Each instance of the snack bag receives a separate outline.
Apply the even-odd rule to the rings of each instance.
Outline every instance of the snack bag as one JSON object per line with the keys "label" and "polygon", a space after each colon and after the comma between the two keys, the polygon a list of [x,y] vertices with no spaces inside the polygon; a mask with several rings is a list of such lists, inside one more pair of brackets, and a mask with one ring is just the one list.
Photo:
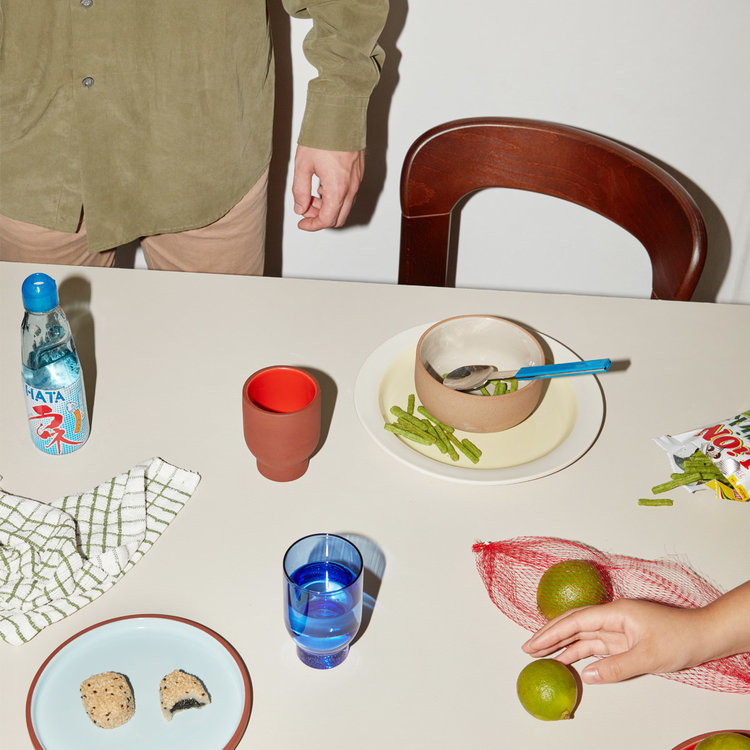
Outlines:
{"label": "snack bag", "polygon": [[680,473],[694,470],[690,463],[697,450],[709,459],[720,475],[697,471],[695,481],[682,485],[691,492],[706,488],[712,489],[718,498],[747,502],[750,498],[750,410],[724,421],[705,427],[673,436],[665,435],[653,440],[667,452],[674,471]]}

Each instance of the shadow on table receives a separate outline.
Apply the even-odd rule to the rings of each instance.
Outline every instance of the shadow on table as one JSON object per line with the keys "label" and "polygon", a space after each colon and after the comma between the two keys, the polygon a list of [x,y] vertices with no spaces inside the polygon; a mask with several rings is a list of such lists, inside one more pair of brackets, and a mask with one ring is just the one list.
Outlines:
{"label": "shadow on table", "polygon": [[319,442],[311,458],[315,456],[319,452],[326,441],[332,419],[338,391],[335,381],[330,376],[318,369],[304,365],[293,365],[305,370],[314,376],[318,381],[321,391],[321,429]]}
{"label": "shadow on table", "polygon": [[58,287],[59,300],[71,329],[83,375],[89,423],[92,427],[94,420],[94,409],[97,375],[97,371],[95,351],[95,330],[94,321],[90,306],[91,302],[91,286],[89,281],[79,276],[70,276],[61,281]]}
{"label": "shadow on table", "polygon": [[385,556],[381,548],[370,538],[356,533],[343,532],[339,534],[356,545],[362,555],[364,568],[363,575],[363,607],[362,620],[359,630],[352,643],[356,643],[362,636],[367,629],[373,613],[386,565]]}

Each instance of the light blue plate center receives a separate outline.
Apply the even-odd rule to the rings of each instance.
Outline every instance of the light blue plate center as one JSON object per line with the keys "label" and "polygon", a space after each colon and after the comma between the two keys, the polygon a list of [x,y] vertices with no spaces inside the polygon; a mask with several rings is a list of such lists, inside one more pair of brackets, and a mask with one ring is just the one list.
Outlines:
{"label": "light blue plate center", "polygon": [[[48,750],[169,750],[174,747],[183,750],[220,750],[226,746],[242,719],[246,693],[242,673],[233,656],[220,641],[200,629],[176,620],[143,617],[111,622],[89,631],[72,641],[51,659],[37,682],[31,702],[31,720],[40,742]],[[89,676],[106,671],[120,672],[129,678],[135,694],[136,713],[129,722],[115,729],[103,729],[95,726],[86,715],[80,699],[80,683]],[[211,696],[211,704],[201,708],[181,711],[168,722],[161,713],[158,691],[160,680],[177,668],[198,676],[205,684]]]}

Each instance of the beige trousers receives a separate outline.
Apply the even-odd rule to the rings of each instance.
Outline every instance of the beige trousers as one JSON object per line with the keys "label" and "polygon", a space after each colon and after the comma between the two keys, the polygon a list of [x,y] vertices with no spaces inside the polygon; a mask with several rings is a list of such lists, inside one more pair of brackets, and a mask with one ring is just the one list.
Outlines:
{"label": "beige trousers", "polygon": [[[242,199],[222,218],[202,228],[141,238],[141,246],[149,269],[249,275],[262,275],[264,266],[264,253],[266,222],[268,170]],[[60,232],[19,221],[0,215],[0,260],[22,262],[110,267],[115,264],[116,250],[111,250],[89,254],[84,217],[78,231],[74,233]]]}

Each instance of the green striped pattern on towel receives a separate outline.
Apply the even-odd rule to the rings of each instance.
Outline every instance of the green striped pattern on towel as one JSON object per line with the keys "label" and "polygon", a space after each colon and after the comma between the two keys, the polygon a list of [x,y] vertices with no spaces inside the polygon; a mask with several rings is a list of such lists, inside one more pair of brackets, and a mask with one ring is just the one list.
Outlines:
{"label": "green striped pattern on towel", "polygon": [[31,639],[43,628],[62,619],[103,594],[142,558],[192,495],[200,479],[198,474],[171,465],[155,457],[81,494],[64,497],[48,504],[0,492],[0,637],[8,643],[19,645]]}

